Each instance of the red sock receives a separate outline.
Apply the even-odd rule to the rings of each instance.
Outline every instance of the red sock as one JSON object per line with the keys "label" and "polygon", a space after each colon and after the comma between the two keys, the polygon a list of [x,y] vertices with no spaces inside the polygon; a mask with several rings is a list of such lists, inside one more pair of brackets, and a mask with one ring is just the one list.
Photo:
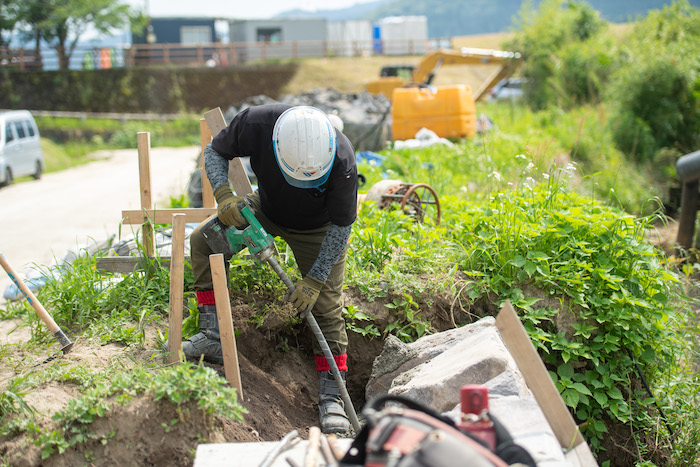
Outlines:
{"label": "red sock", "polygon": [[213,290],[206,290],[202,291],[195,291],[197,297],[198,305],[215,305],[215,295]]}
{"label": "red sock", "polygon": [[[323,356],[315,356],[316,371],[331,371],[331,369],[327,359]],[[342,354],[340,355],[335,355],[333,356],[339,371],[348,371],[347,360],[347,354]]]}

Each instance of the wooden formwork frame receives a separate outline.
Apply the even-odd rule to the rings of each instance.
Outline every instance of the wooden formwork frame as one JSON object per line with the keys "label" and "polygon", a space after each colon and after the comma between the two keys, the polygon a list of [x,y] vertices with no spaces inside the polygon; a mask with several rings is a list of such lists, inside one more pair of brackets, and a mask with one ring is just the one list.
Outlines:
{"label": "wooden formwork frame", "polygon": [[[184,223],[201,222],[216,212],[215,201],[211,186],[205,173],[203,157],[204,149],[211,141],[213,136],[217,134],[227,126],[220,108],[216,108],[205,113],[204,118],[200,119],[200,141],[201,145],[200,158],[203,208],[177,208],[157,209],[153,208],[150,162],[150,132],[137,132],[137,143],[139,163],[140,198],[141,210],[122,210],[122,223],[128,225],[141,225],[142,244],[145,256],[149,258],[153,257],[155,253],[155,242],[153,224],[172,224],[173,214],[180,214],[184,216]],[[229,178],[234,190],[238,196],[244,196],[252,192],[252,186],[240,158],[235,158],[229,162]],[[127,273],[132,272],[139,262],[140,258],[115,256],[102,258],[98,261],[97,268],[108,272]],[[162,264],[167,266],[171,257],[160,257]]]}
{"label": "wooden formwork frame", "polygon": [[[169,330],[169,362],[176,363],[181,357],[184,284],[184,257],[185,222],[201,222],[216,212],[214,195],[205,171],[203,158],[204,150],[211,141],[213,135],[217,134],[227,126],[220,107],[204,114],[204,118],[200,120],[200,137],[201,141],[200,164],[202,187],[202,208],[178,209],[154,209],[152,197],[150,159],[150,132],[137,132],[141,210],[122,210],[122,223],[141,225],[144,255],[149,258],[154,256],[155,252],[154,224],[172,224],[172,256],[168,258],[161,257],[161,263],[165,265],[166,261],[170,263]],[[217,303],[221,304],[217,309],[226,377],[230,384],[237,389],[239,397],[242,397],[242,387],[226,279],[224,260],[222,254],[212,254],[210,260]],[[242,197],[252,192],[252,187],[240,158],[234,158],[229,164],[229,178],[237,195]],[[99,269],[131,273],[139,262],[139,258],[131,257],[105,257],[98,262]],[[111,263],[115,263],[118,267],[109,267]]]}

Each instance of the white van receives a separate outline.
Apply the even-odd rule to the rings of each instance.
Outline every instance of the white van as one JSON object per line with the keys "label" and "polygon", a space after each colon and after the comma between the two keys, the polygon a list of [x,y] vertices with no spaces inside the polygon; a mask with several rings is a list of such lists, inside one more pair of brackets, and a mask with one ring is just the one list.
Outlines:
{"label": "white van", "polygon": [[39,180],[44,170],[44,161],[40,143],[40,136],[37,126],[31,113],[25,110],[0,112],[0,187],[10,184],[14,178],[30,175]]}

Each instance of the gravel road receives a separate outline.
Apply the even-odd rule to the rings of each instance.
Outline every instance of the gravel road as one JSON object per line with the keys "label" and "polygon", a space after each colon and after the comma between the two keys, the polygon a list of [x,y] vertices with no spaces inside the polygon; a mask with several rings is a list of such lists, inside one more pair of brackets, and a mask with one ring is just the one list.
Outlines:
{"label": "gravel road", "polygon": [[[129,150],[101,151],[94,155],[97,160],[85,165],[54,173],[44,174],[40,180],[16,183],[0,189],[0,252],[22,278],[34,266],[48,266],[56,259],[60,259],[70,250],[78,251],[87,244],[102,241],[119,232],[122,210],[140,209],[140,194],[138,156],[137,149]],[[169,208],[171,196],[179,196],[185,192],[190,174],[195,169],[198,147],[190,146],[182,148],[151,148],[150,165],[152,196],[155,207]],[[0,308],[5,302],[3,295],[11,281],[5,271],[0,268]],[[124,225],[121,229],[122,237],[130,236],[136,226]]]}

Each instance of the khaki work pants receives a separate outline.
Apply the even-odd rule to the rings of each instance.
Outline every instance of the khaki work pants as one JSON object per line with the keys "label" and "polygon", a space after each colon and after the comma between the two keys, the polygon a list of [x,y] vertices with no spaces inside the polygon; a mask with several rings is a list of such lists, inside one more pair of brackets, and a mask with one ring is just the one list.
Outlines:
{"label": "khaki work pants", "polygon": [[[321,291],[312,311],[334,355],[345,355],[348,341],[345,324],[342,314],[342,293],[346,255],[345,251],[334,267]],[[273,236],[282,238],[292,250],[301,274],[303,278],[314,264],[327,231],[328,225],[313,230],[295,230],[282,227],[269,220],[262,210],[257,191],[247,196],[255,210],[255,216],[267,233]],[[190,237],[191,259],[194,277],[194,291],[213,290],[213,285],[209,257],[213,252],[201,234],[200,229],[207,221],[203,221],[193,232]],[[316,339],[313,339],[313,349],[316,356],[324,355]],[[227,262],[231,258],[225,258]]]}

